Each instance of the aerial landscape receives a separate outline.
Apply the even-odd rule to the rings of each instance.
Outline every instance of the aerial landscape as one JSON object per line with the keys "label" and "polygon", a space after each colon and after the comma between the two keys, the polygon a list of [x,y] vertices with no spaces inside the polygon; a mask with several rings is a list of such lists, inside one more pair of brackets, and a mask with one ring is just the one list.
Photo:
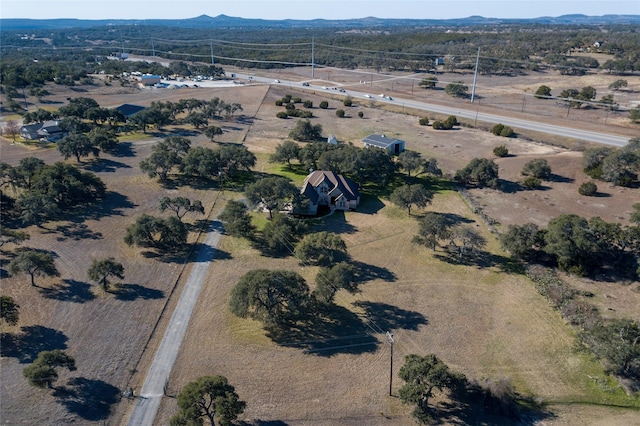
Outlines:
{"label": "aerial landscape", "polygon": [[640,4],[636,1],[588,2],[470,1],[270,1],[105,2],[7,0],[0,12],[0,423],[51,425],[417,425],[640,425]]}

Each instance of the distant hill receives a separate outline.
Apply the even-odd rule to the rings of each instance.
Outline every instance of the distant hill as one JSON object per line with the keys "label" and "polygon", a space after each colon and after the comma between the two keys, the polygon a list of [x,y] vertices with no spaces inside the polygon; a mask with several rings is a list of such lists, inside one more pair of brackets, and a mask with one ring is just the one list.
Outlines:
{"label": "distant hill", "polygon": [[555,17],[544,17],[525,19],[508,19],[473,16],[467,18],[451,19],[384,19],[373,17],[343,20],[327,20],[323,19],[303,20],[276,20],[248,19],[221,15],[214,17],[204,15],[187,19],[137,19],[133,20],[117,19],[95,20],[67,19],[0,19],[0,27],[2,31],[19,30],[82,28],[119,25],[140,25],[194,28],[257,28],[261,27],[284,28],[359,28],[410,26],[463,26],[523,24],[576,25],[629,24],[640,24],[640,15],[614,15],[592,16],[575,14]]}

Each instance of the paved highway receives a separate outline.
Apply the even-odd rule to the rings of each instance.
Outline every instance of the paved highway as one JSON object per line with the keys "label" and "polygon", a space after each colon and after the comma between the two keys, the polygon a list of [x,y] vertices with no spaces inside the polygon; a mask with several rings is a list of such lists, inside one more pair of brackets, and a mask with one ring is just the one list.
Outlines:
{"label": "paved highway", "polygon": [[352,90],[344,90],[336,83],[326,86],[318,86],[314,85],[304,86],[305,82],[287,81],[245,74],[236,74],[236,78],[252,82],[276,84],[303,89],[348,95],[355,99],[374,100],[378,102],[400,105],[404,107],[439,113],[464,118],[491,123],[501,123],[517,129],[524,129],[558,136],[620,147],[625,146],[630,138],[626,136],[589,131],[571,127],[551,125],[547,123],[510,117],[506,116],[481,112],[463,107],[451,107],[408,99],[392,98],[383,94],[366,93]]}

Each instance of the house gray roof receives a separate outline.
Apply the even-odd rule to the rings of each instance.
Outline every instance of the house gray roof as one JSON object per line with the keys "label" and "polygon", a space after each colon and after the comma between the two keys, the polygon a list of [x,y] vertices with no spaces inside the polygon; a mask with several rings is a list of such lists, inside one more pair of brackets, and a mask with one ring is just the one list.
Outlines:
{"label": "house gray roof", "polygon": [[359,195],[358,185],[350,179],[330,171],[314,171],[305,178],[301,193],[308,196],[312,191],[315,195],[309,198],[314,202],[314,196],[317,202],[317,194],[313,188],[317,188],[323,181],[327,182],[329,188],[328,193],[332,196],[337,196],[340,192],[349,201],[358,199]]}
{"label": "house gray roof", "polygon": [[396,139],[387,137],[383,135],[372,134],[368,136],[363,139],[363,143],[374,146],[387,149],[391,146],[396,143],[401,143],[404,141]]}
{"label": "house gray roof", "polygon": [[35,123],[27,125],[22,126],[21,132],[26,132],[31,135],[36,135],[42,137],[44,137],[55,134],[62,133],[62,130],[59,126],[59,122],[56,120],[50,120],[40,123]]}
{"label": "house gray roof", "polygon": [[121,113],[126,117],[130,117],[134,115],[140,111],[145,109],[145,107],[137,105],[129,104],[124,104],[114,108]]}

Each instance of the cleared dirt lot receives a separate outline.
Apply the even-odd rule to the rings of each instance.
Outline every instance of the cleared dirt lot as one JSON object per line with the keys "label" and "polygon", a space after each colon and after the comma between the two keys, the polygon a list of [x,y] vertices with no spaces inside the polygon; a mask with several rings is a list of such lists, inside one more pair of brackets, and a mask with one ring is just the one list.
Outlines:
{"label": "cleared dirt lot", "polygon": [[[161,134],[142,139],[132,136],[126,155],[88,162],[82,167],[95,172],[106,182],[110,195],[103,205],[79,220],[46,224],[44,229],[30,228],[31,240],[24,245],[56,251],[61,278],[39,281],[40,289],[30,287],[25,277],[2,277],[2,294],[12,295],[23,309],[19,327],[0,326],[2,332],[19,333],[22,326],[28,336],[14,352],[2,351],[2,421],[10,424],[123,423],[132,403],[117,397],[128,386],[139,389],[164,322],[163,309],[171,310],[173,288],[180,289],[182,262],[145,257],[141,250],[127,247],[122,241],[126,227],[141,213],[157,214],[157,201],[164,195],[181,195],[201,199],[210,212],[216,192],[202,188],[163,188],[139,173],[138,164]],[[360,295],[340,295],[338,303],[366,320],[393,329],[397,340],[395,372],[405,354],[435,352],[454,368],[473,376],[509,376],[520,389],[548,400],[581,401],[593,394],[593,382],[579,372],[601,373],[596,365],[572,352],[573,334],[521,276],[504,274],[495,267],[455,266],[437,259],[427,250],[416,250],[409,242],[416,224],[394,208],[373,200],[363,211],[336,218],[325,226],[351,230],[344,235],[353,258],[380,272],[380,276],[363,285]],[[214,263],[168,389],[173,395],[186,383],[201,374],[225,374],[248,403],[245,418],[292,424],[411,424],[407,408],[387,396],[389,354],[383,338],[377,347],[359,353],[305,354],[300,349],[277,346],[265,337],[258,324],[233,318],[227,311],[228,293],[242,272],[258,267],[295,269],[312,282],[314,270],[301,270],[293,260],[261,257],[245,242],[225,238],[220,249],[228,256]],[[451,174],[474,157],[489,157],[494,146],[505,143],[514,156],[499,160],[502,178],[517,183],[522,162],[537,157],[547,158],[558,177],[544,191],[471,191],[476,204],[503,226],[528,220],[543,225],[562,211],[626,222],[632,204],[640,199],[639,189],[622,190],[597,184],[606,196],[586,200],[576,193],[582,179],[579,153],[519,139],[509,140],[466,128],[440,133],[418,125],[416,116],[380,109],[366,100],[347,110],[347,119],[336,119],[335,109],[344,108],[337,97],[326,111],[315,108],[313,123],[322,124],[325,135],[334,134],[342,142],[357,142],[369,133],[382,133],[407,140],[407,147],[437,158],[445,172]],[[222,141],[244,143],[263,160],[295,125],[295,120],[276,120],[275,100],[292,91],[285,87],[258,85],[219,89],[139,90],[97,86],[56,93],[50,99],[62,102],[69,96],[92,96],[102,106],[111,107],[126,103],[149,105],[151,101],[217,97],[242,104],[247,121],[215,123],[225,130]],[[20,371],[41,349],[67,349],[77,359],[78,369],[72,376],[86,378],[104,400],[96,401],[93,391],[67,399],[27,386]],[[114,256],[125,265],[124,293],[108,294],[87,283],[86,269],[93,258]],[[596,290],[596,299],[615,315],[638,315],[639,297],[632,286],[579,282]],[[14,164],[29,154],[51,162],[62,159],[54,149],[29,150],[2,140],[2,161]],[[440,195],[429,209],[453,212],[477,221],[469,207],[454,193]],[[559,407],[557,424],[579,424],[583,414]],[[617,419],[629,419],[628,413],[614,414],[597,409],[592,417],[615,425]],[[158,424],[165,424],[175,409],[175,400],[167,397],[160,410]],[[303,92],[298,95],[318,105],[325,95]],[[210,144],[203,137],[193,137],[193,146]],[[273,167],[261,161],[259,171]],[[62,373],[58,384],[64,384],[68,374]]]}

